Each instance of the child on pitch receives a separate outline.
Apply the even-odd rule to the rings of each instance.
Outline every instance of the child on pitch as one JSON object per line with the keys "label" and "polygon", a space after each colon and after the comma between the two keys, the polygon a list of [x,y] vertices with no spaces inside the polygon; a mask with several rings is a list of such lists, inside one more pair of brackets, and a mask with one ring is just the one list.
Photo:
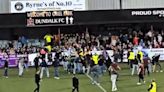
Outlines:
{"label": "child on pitch", "polygon": [[79,92],[79,79],[74,75],[76,74],[73,74],[72,83],[73,87],[72,88],[72,92],[75,92],[76,89],[76,92]]}

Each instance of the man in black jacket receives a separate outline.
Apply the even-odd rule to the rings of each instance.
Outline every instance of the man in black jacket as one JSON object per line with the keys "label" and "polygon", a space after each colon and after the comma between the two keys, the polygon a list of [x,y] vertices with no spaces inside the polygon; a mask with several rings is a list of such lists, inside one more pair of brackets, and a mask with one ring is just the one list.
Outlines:
{"label": "man in black jacket", "polygon": [[4,77],[8,78],[8,65],[9,59],[7,58],[5,58],[4,65]]}
{"label": "man in black jacket", "polygon": [[39,65],[39,56],[38,54],[36,58],[35,56],[34,63],[34,65],[37,72]]}
{"label": "man in black jacket", "polygon": [[75,75],[74,73],[72,80],[73,86],[72,92],[75,92],[76,89],[76,92],[79,92],[79,80]]}
{"label": "man in black jacket", "polygon": [[35,75],[35,82],[37,86],[37,88],[33,91],[35,92],[39,92],[40,86],[40,71],[37,71]]}
{"label": "man in black jacket", "polygon": [[[152,58],[153,70],[153,72],[155,72],[157,66],[159,66],[160,73],[161,72],[163,72],[162,67],[159,60],[160,56],[160,54],[155,54]],[[159,70],[156,71],[157,73],[158,71]]]}

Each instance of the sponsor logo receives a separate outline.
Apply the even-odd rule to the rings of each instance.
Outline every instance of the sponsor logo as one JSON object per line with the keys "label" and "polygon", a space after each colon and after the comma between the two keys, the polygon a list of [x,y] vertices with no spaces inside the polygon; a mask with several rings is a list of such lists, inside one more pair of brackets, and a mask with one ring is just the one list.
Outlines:
{"label": "sponsor logo", "polygon": [[23,9],[24,7],[22,3],[21,2],[17,2],[15,5],[15,9],[18,11],[24,10]]}

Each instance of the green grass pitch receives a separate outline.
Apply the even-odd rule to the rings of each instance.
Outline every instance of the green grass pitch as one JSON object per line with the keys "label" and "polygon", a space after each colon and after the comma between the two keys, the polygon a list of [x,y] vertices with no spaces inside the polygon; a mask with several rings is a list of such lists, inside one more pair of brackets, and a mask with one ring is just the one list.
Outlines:
{"label": "green grass pitch", "polygon": [[[118,91],[116,92],[146,92],[152,78],[154,78],[156,79],[158,88],[157,87],[157,92],[164,92],[164,73],[153,73],[149,76],[145,75],[146,84],[145,84],[138,86],[136,83],[138,82],[138,78],[137,75],[133,76],[130,75],[131,72],[126,64],[121,64],[122,69],[120,72],[119,81],[117,81],[118,87]],[[2,76],[3,74],[3,69],[0,69],[0,75],[1,73],[0,80],[0,92],[33,92],[36,86],[34,82],[34,69],[32,68],[29,69],[29,71],[25,71],[24,74],[24,76],[19,78],[17,74],[18,74],[18,69],[14,69],[16,68],[12,69],[9,69],[9,78],[7,79]],[[68,74],[63,71],[61,67],[60,71],[61,69],[60,76],[61,80],[57,80],[53,78],[53,68],[50,68],[50,76],[52,77],[48,78],[44,77],[43,81],[41,83],[41,87],[40,92],[71,92],[72,84],[72,79],[71,81],[72,75],[70,74]],[[102,90],[95,85],[92,85],[90,79],[85,75],[77,75],[79,79],[80,83],[80,92],[103,92]],[[111,86],[110,77],[107,72],[102,76],[100,85],[108,92],[111,92]],[[164,67],[164,62],[163,65]]]}

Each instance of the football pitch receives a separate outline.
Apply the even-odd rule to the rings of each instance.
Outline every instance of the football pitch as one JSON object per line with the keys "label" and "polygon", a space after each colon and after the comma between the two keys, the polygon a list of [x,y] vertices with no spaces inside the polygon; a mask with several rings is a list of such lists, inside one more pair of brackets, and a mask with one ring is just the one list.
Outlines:
{"label": "football pitch", "polygon": [[[164,90],[164,73],[151,73],[151,75],[149,76],[145,75],[146,84],[143,84],[139,86],[137,85],[138,79],[137,75],[131,76],[130,74],[131,72],[126,64],[121,64],[122,69],[120,72],[119,78],[117,82],[118,86],[118,91],[116,92],[148,92],[147,90],[150,83],[151,79],[155,78],[157,82],[157,92],[163,92]],[[9,78],[7,79],[2,76],[3,74],[3,69],[0,69],[0,75],[1,73],[0,80],[0,92],[33,92],[36,86],[34,82],[34,72],[35,72],[34,68],[30,68],[29,71],[25,71],[23,77],[18,77],[18,69],[14,68],[13,69],[9,69]],[[72,86],[72,75],[67,73],[63,71],[63,68],[60,69],[60,80],[57,80],[53,78],[53,67],[51,67],[50,70],[50,78],[46,78],[44,75],[44,78],[41,84],[40,92],[71,92]],[[83,75],[77,75],[77,78],[78,76],[80,82],[79,87],[80,92],[104,92],[96,85],[92,85],[90,79],[85,75]],[[101,77],[100,81],[101,80],[100,84],[107,92],[111,92],[111,86],[110,77],[108,73],[106,73]],[[164,63],[161,65],[164,66]]]}

